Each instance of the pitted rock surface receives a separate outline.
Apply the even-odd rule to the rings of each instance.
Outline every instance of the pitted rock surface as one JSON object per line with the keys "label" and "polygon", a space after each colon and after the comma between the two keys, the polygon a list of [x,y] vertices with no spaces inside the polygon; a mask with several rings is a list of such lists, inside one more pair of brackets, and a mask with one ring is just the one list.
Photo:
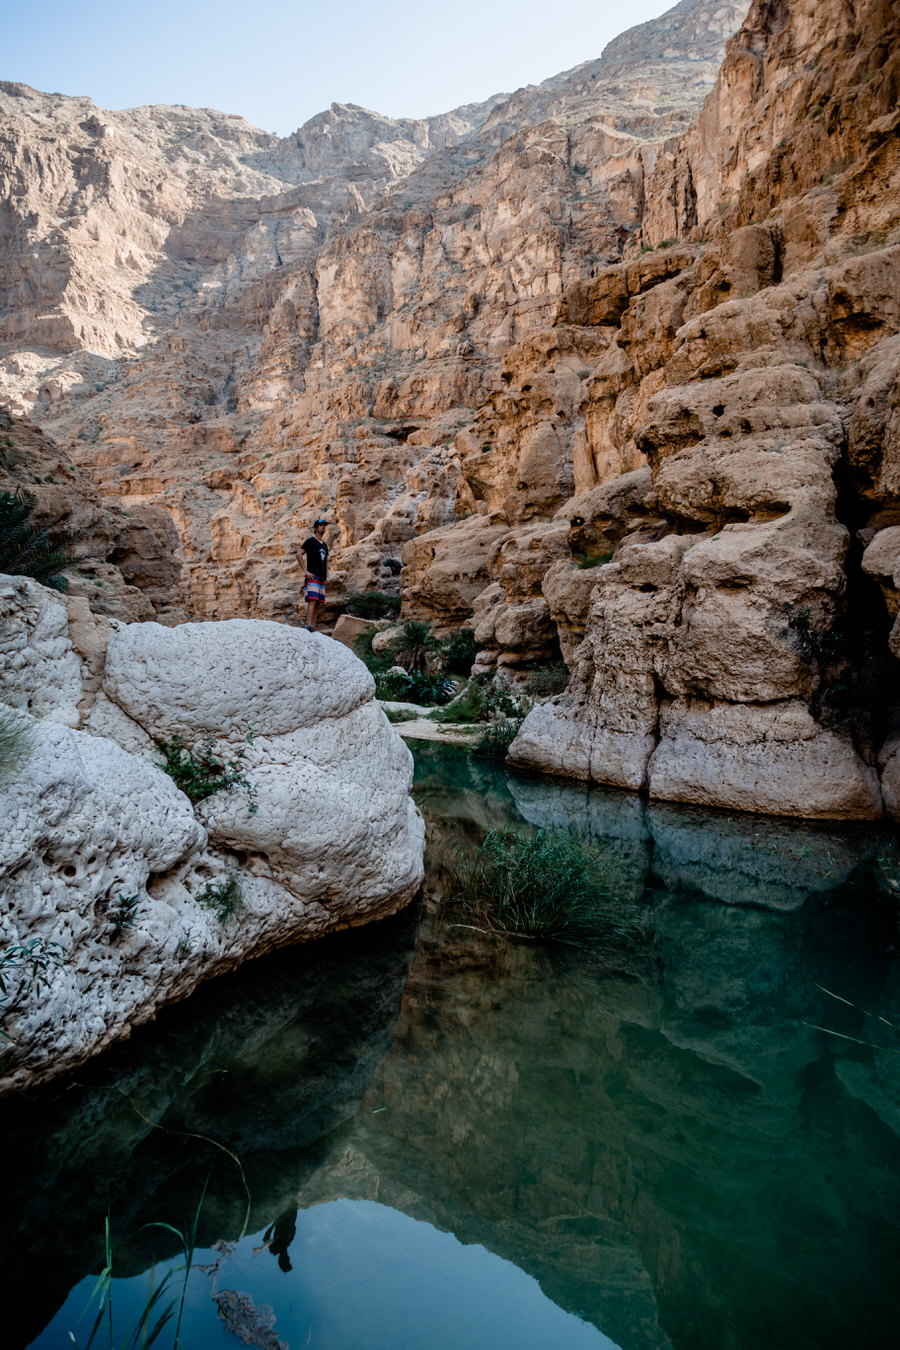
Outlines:
{"label": "pitted rock surface", "polygon": [[[56,954],[34,989],[10,975],[2,1090],[13,1089],[72,1068],[194,988],[200,980],[278,946],[390,914],[414,896],[423,876],[424,824],[410,797],[412,756],[373,698],[373,678],[352,653],[329,639],[262,621],[188,624],[172,630],[156,624],[110,625],[28,579],[1,577],[9,641],[0,654],[0,699],[19,706],[31,747],[0,781],[0,951],[33,941]],[[159,742],[176,736],[198,754],[211,739],[222,762],[233,761],[242,780],[193,806],[162,768]],[[240,887],[239,913],[225,920],[216,913],[216,893],[233,880]]]}

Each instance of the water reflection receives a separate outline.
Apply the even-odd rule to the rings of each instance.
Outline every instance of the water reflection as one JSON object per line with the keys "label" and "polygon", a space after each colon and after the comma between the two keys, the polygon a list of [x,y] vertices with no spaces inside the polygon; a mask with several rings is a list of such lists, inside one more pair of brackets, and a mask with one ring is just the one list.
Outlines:
{"label": "water reflection", "polygon": [[[502,827],[518,818],[539,827],[570,830],[603,854],[622,893],[639,900],[649,882],[670,890],[689,888],[726,904],[753,904],[783,910],[799,908],[809,897],[839,889],[861,870],[868,870],[880,851],[893,847],[884,831],[870,825],[799,821],[742,814],[734,815],[670,803],[649,801],[633,793],[570,781],[510,773],[490,761],[479,761],[463,748],[422,743],[416,747],[416,783],[420,802],[429,817],[466,834]],[[879,875],[875,868],[868,881],[875,885]]]}
{"label": "water reflection", "polygon": [[[212,1169],[202,1241],[239,1236],[247,1203],[233,1161],[195,1135],[209,1136],[241,1156],[252,1198],[249,1238],[234,1252],[228,1286],[277,1307],[286,1290],[306,1315],[278,1313],[290,1343],[356,1348],[387,1328],[386,1344],[441,1350],[467,1342],[453,1315],[470,1275],[443,1280],[417,1256],[452,1235],[512,1335],[519,1292],[490,1266],[487,1253],[517,1268],[574,1322],[554,1322],[543,1343],[574,1350],[583,1323],[628,1350],[742,1350],[893,1345],[900,1220],[900,1038],[861,1009],[900,1024],[896,902],[876,890],[872,861],[886,846],[871,832],[792,825],[647,804],[633,796],[523,779],[444,748],[417,755],[417,790],[427,813],[471,833],[511,820],[571,826],[601,850],[619,884],[651,905],[651,928],[637,978],[611,977],[589,953],[480,938],[426,916],[413,963],[414,914],[260,962],[203,991],[91,1067],[81,1088],[54,1088],[0,1108],[6,1155],[17,1158],[3,1217],[4,1287],[45,1289],[42,1309],[14,1307],[14,1345],[26,1342],[77,1281],[98,1265],[108,1195],[124,1272],[141,1270],[173,1249],[141,1222],[183,1222]],[[402,1277],[392,1285],[379,1256],[390,1248]],[[426,1340],[418,1320],[424,1299],[432,1332]]]}

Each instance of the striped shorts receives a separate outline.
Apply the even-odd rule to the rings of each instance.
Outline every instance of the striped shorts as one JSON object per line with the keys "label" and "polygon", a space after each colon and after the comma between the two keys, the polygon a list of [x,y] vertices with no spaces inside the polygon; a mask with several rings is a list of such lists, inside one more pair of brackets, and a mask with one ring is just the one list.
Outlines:
{"label": "striped shorts", "polygon": [[307,577],[304,589],[304,598],[307,603],[314,601],[320,604],[324,604],[325,600],[325,584],[315,579]]}

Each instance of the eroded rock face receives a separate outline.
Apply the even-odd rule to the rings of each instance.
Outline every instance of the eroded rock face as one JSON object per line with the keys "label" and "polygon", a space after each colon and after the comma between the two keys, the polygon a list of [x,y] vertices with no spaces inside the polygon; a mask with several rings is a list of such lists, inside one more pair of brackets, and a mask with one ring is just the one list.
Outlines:
{"label": "eroded rock face", "polygon": [[[602,55],[542,84],[421,122],[395,121],[339,104],[282,141],[224,114],[168,107],[107,113],[84,101],[44,95],[20,85],[2,86],[9,140],[0,154],[11,210],[0,240],[8,318],[0,349],[0,387],[18,411],[29,411],[88,469],[103,492],[131,511],[154,504],[177,528],[181,574],[171,600],[196,617],[285,617],[296,603],[299,579],[291,569],[293,549],[325,506],[337,524],[332,593],[398,586],[391,568],[409,539],[475,509],[482,479],[512,521],[552,512],[581,484],[571,459],[586,454],[578,408],[599,344],[583,326],[557,327],[564,291],[622,256],[623,242],[639,220],[642,185],[664,141],[690,125],[746,6],[745,0],[690,0]],[[611,452],[616,472],[640,459]],[[513,348],[507,387],[500,368]]]}
{"label": "eroded rock face", "polygon": [[[7,640],[0,669],[0,697],[21,711],[31,750],[0,786],[0,949],[35,941],[49,957],[37,994],[11,976],[4,1091],[72,1067],[195,987],[199,980],[278,946],[391,913],[411,898],[421,881],[424,826],[410,798],[413,759],[374,701],[372,677],[346,648],[324,637],[260,621],[184,625],[118,624],[92,614],[84,602],[69,602],[26,578],[2,578]],[[160,766],[159,742],[177,737],[198,755],[211,740],[218,760],[242,780],[193,806]],[[240,892],[239,915],[230,922],[220,913],[225,886]]]}
{"label": "eroded rock face", "polygon": [[[598,324],[617,322],[615,382],[603,384],[606,433],[644,455],[652,480],[644,539],[624,536],[595,576],[582,645],[565,648],[574,676],[566,695],[531,714],[510,754],[520,763],[627,786],[645,786],[652,796],[795,815],[869,818],[880,813],[879,764],[889,812],[896,814],[894,739],[876,754],[894,705],[897,502],[891,479],[896,395],[900,214],[892,87],[900,43],[896,12],[874,2],[852,20],[842,5],[753,6],[695,128],[661,156],[650,180],[641,237],[652,244],[673,233],[684,247],[659,244],[672,269],[642,287],[620,270],[598,277],[590,317]],[[863,688],[872,649],[882,664],[872,731],[860,733],[850,717],[828,717],[829,683]],[[566,617],[564,564],[547,579],[555,611]],[[579,500],[579,526],[598,550],[604,537],[591,530]],[[861,231],[860,199],[867,200],[869,226]],[[724,143],[726,125],[734,128],[731,150]],[[840,126],[841,153],[830,138]]]}
{"label": "eroded rock face", "polygon": [[[897,147],[898,14],[885,0],[734,4],[692,0],[613,43],[601,59],[498,103],[446,138],[411,137],[428,152],[351,212],[337,207],[338,155],[325,188],[299,177],[316,229],[294,199],[225,205],[227,185],[159,247],[210,270],[197,298],[181,297],[177,330],[161,321],[151,344],[100,390],[59,385],[40,393],[41,414],[106,493],[128,506],[166,510],[181,539],[178,601],[191,615],[288,617],[299,599],[292,551],[325,506],[336,523],[330,602],[358,589],[402,590],[405,616],[431,620],[440,632],[470,622],[482,643],[478,667],[518,677],[562,655],[573,673],[565,698],[532,714],[512,754],[535,767],[649,789],[656,763],[659,791],[737,809],[755,798],[757,745],[778,744],[781,768],[763,796],[769,810],[841,815],[879,813],[873,771],[894,774],[897,589],[893,534],[900,523],[898,400],[900,393],[900,164]],[[300,146],[251,157],[253,169],[272,173],[301,151],[305,174],[322,166]],[[692,757],[692,773],[663,769],[674,741]],[[276,270],[270,245],[283,225],[294,241]],[[200,259],[200,223],[222,246]],[[843,656],[821,656],[841,631]]]}

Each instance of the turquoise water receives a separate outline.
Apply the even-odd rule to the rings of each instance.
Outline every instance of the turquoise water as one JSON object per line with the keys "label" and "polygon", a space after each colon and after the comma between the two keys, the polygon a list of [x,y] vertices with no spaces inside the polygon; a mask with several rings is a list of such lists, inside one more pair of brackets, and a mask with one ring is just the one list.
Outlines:
{"label": "turquoise water", "polygon": [[[895,1346],[900,1219],[900,1032],[896,875],[892,840],[873,829],[832,829],[647,804],[635,796],[513,776],[451,747],[417,747],[417,794],[431,825],[428,903],[384,923],[276,954],[210,985],[68,1080],[0,1104],[5,1174],[0,1266],[7,1301],[4,1346],[87,1344],[91,1316],[78,1320],[103,1261],[105,1215],[111,1217],[116,1345],[154,1280],[178,1263],[176,1238],[153,1222],[188,1227],[206,1184],[181,1336],[189,1350],[242,1343],[334,1350],[629,1347],[704,1350]],[[609,882],[642,913],[645,935],[632,952],[614,955],[497,939],[458,927],[437,909],[436,851],[451,833],[464,840],[504,824],[568,826],[601,853]]]}

